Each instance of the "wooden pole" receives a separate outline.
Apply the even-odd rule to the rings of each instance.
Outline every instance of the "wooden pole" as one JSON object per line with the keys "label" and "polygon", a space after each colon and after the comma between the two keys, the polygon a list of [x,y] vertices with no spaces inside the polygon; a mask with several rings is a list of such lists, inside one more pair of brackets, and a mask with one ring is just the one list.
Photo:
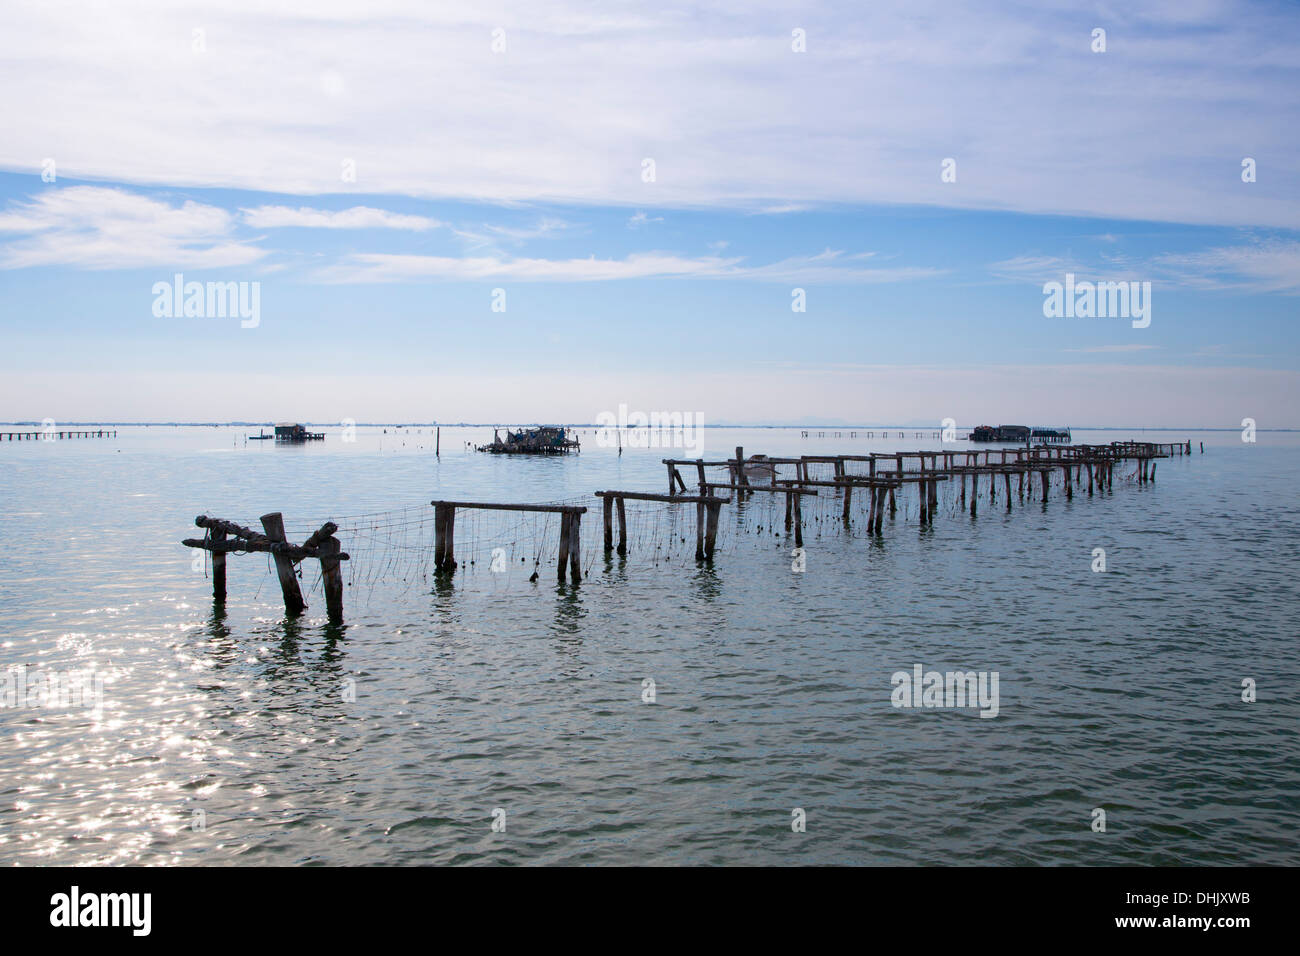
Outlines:
{"label": "wooden pole", "polygon": [[[281,588],[287,615],[294,616],[300,614],[307,606],[302,597],[292,559],[286,555],[272,552]],[[285,532],[281,513],[268,513],[260,519],[269,540],[277,543],[285,542]]]}
{"label": "wooden pole", "polygon": [[440,458],[440,425],[436,430],[436,456]]}
{"label": "wooden pole", "polygon": [[456,507],[448,504],[446,512],[445,523],[446,532],[445,543],[444,570],[449,574],[453,574],[457,566],[454,556],[454,530]]}
{"label": "wooden pole", "polygon": [[802,528],[802,520],[801,503],[803,496],[799,494],[791,494],[794,501],[795,547],[803,547]]}
{"label": "wooden pole", "polygon": [[581,513],[576,511],[570,514],[569,540],[570,574],[572,583],[576,585],[581,581],[581,539],[580,535],[581,521]]}
{"label": "wooden pole", "polygon": [[1005,488],[1007,503],[1007,510],[1012,511],[1012,499],[1011,492],[1010,471],[1004,472]]}
{"label": "wooden pole", "polygon": [[700,501],[696,503],[696,554],[695,556],[697,561],[703,560],[705,556],[704,541],[705,509],[704,502]]}
{"label": "wooden pole", "polygon": [[343,619],[343,584],[338,555],[342,547],[337,539],[330,536],[319,545],[323,585],[327,606],[328,619],[333,623],[341,623]]}
{"label": "wooden pole", "polygon": [[978,482],[979,472],[971,472],[971,484],[972,490],[970,504],[970,513],[972,517],[976,516],[977,511],[978,491]]}
{"label": "wooden pole", "polygon": [[1046,467],[1040,470],[1042,496],[1042,500],[1045,504],[1048,499],[1049,471]]}
{"label": "wooden pole", "polygon": [[[213,550],[212,555],[212,565],[214,601],[218,603],[224,603],[227,597],[226,576],[226,556],[224,552]],[[223,543],[226,539],[226,533],[224,529],[210,529],[209,534],[211,541],[215,544]]]}
{"label": "wooden pole", "polygon": [[561,512],[559,552],[557,572],[559,583],[564,584],[566,577],[566,570],[569,558],[571,517],[572,512]]}
{"label": "wooden pole", "polygon": [[842,519],[845,525],[850,524],[850,506],[853,486],[852,483],[847,483],[844,488],[844,495]]}
{"label": "wooden pole", "polygon": [[721,503],[715,502],[707,505],[707,524],[705,542],[705,559],[712,562],[714,556]]}
{"label": "wooden pole", "polygon": [[445,563],[446,549],[446,515],[447,505],[437,504],[435,508],[435,571],[441,572]]}
{"label": "wooden pole", "polygon": [[626,524],[625,505],[624,498],[620,497],[617,500],[618,537],[618,545],[617,550],[620,555],[626,555],[627,551],[626,536]]}
{"label": "wooden pole", "polygon": [[603,498],[603,520],[604,548],[607,553],[613,548],[613,538],[612,515],[614,498],[607,496]]}

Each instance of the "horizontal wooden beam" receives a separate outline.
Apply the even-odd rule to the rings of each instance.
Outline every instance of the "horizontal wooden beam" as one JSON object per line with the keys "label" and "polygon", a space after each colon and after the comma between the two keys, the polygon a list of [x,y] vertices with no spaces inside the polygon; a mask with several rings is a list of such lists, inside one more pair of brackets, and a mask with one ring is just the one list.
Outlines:
{"label": "horizontal wooden beam", "polygon": [[446,506],[465,509],[517,511],[523,512],[562,513],[575,513],[582,514],[588,510],[585,506],[558,505],[552,504],[522,504],[455,501],[434,500],[430,503],[435,506]]}
{"label": "horizontal wooden beam", "polygon": [[595,491],[594,495],[601,498],[621,498],[629,500],[641,500],[671,503],[688,503],[719,504],[730,503],[730,498],[726,498],[714,496],[673,496],[649,493],[618,491]]}

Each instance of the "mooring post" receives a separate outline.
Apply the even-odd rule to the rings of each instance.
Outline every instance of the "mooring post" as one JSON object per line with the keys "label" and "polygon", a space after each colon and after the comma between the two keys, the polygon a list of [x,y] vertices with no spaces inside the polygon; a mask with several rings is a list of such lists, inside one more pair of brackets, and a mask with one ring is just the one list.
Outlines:
{"label": "mooring post", "polygon": [[[869,489],[870,498],[869,501],[869,511],[867,519],[867,528],[869,534],[873,529],[877,519],[877,510],[881,503],[879,493],[880,489],[873,484]],[[847,502],[846,504],[846,517],[847,515]]]}
{"label": "mooring post", "polygon": [[[212,558],[213,592],[214,600],[218,603],[224,603],[227,597],[226,582],[226,553],[215,549],[211,551]],[[226,539],[226,531],[222,529],[209,529],[209,535],[211,542],[215,545],[223,544]]]}
{"label": "mooring post", "polygon": [[1042,500],[1045,504],[1048,499],[1049,469],[1043,467],[1040,471],[1042,496]]}
{"label": "mooring post", "polygon": [[[875,511],[874,533],[878,535],[882,533],[886,489],[882,487],[878,489],[873,489],[873,495],[878,497],[878,502]],[[891,497],[891,515],[892,513],[892,506],[893,486],[889,487],[888,492]]]}
{"label": "mooring post", "polygon": [[626,519],[624,498],[620,496],[617,500],[618,538],[618,545],[617,550],[620,555],[626,555],[627,551],[626,534]]}
{"label": "mooring post", "polygon": [[[273,552],[274,559],[285,605],[286,613],[292,616],[299,614],[307,607],[302,597],[292,559],[288,555],[278,552]],[[282,513],[269,513],[260,518],[268,539],[272,542],[281,543],[286,542]]]}
{"label": "mooring post", "polygon": [[[895,486],[890,484],[888,491],[890,515],[892,519],[896,513],[896,507]],[[883,507],[883,496],[882,498],[882,509]]]}
{"label": "mooring post", "polygon": [[978,481],[979,473],[977,469],[971,473],[971,488],[970,513],[973,518],[977,513],[978,489]]}
{"label": "mooring post", "polygon": [[788,533],[792,526],[793,498],[796,497],[791,491],[787,491],[786,496],[784,522],[785,529]]}
{"label": "mooring post", "polygon": [[604,549],[607,553],[613,549],[613,530],[612,521],[613,497],[606,495],[602,500],[603,522],[603,537]]}
{"label": "mooring post", "polygon": [[1007,509],[1010,513],[1012,509],[1012,503],[1010,473],[1009,471],[1004,471],[1005,488],[1007,503]]}
{"label": "mooring post", "polygon": [[960,502],[963,507],[966,503],[966,475],[963,471],[960,476]]}
{"label": "mooring post", "polygon": [[938,456],[936,455],[931,457],[931,472],[928,491],[929,497],[929,511],[932,523],[934,514],[937,510],[938,500],[938,483],[937,479],[938,469]]}
{"label": "mooring post", "polygon": [[449,574],[453,574],[457,567],[457,563],[454,557],[454,534],[456,507],[448,504],[445,516],[445,543],[444,570]]}
{"label": "mooring post", "polygon": [[436,457],[440,457],[440,426],[436,428],[436,447],[435,451]]}
{"label": "mooring post", "polygon": [[581,541],[580,534],[581,512],[574,511],[570,513],[569,536],[570,576],[573,584],[578,584],[581,579]]}
{"label": "mooring post", "polygon": [[[737,478],[737,485],[748,485],[749,481],[744,469],[744,454],[742,446],[736,446]],[[737,490],[737,501],[743,500],[745,492]]]}
{"label": "mooring post", "polygon": [[714,556],[721,503],[717,502],[710,502],[707,506],[707,526],[705,542],[705,559],[712,562]]}
{"label": "mooring post", "polygon": [[697,561],[703,560],[705,556],[704,541],[705,511],[705,507],[703,501],[697,501],[696,506],[696,554],[695,556]]}
{"label": "mooring post", "polygon": [[801,502],[803,495],[794,492],[791,496],[794,500],[794,515],[795,547],[803,547],[802,528],[802,521]]}
{"label": "mooring post", "polygon": [[850,522],[850,508],[853,486],[853,482],[846,482],[843,489],[844,495],[842,514],[842,519],[846,527]]}
{"label": "mooring post", "polygon": [[558,559],[558,583],[564,584],[566,577],[566,570],[569,559],[571,518],[571,513],[566,511],[561,513],[559,550]]}
{"label": "mooring post", "polygon": [[333,623],[341,623],[343,619],[343,585],[338,554],[341,549],[340,541],[331,535],[323,540],[318,547],[322,574],[323,586],[327,607],[328,618]]}
{"label": "mooring post", "polygon": [[439,504],[435,505],[435,571],[441,572],[445,563],[446,549],[446,505]]}

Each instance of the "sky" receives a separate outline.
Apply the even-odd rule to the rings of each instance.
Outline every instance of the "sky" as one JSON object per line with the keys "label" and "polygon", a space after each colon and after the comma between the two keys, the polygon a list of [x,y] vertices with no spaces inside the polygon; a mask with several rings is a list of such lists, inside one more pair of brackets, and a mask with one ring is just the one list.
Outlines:
{"label": "sky", "polygon": [[[941,422],[1236,427],[1247,416],[1263,427],[1300,427],[1300,7],[1293,3],[1152,2],[1140,4],[746,3],[285,3],[230,3],[7,4],[0,64],[0,420],[61,421],[592,422],[611,409],[695,412],[705,423],[934,424]],[[1045,315],[1045,284],[1131,282],[1150,297],[1147,317]],[[170,313],[171,286],[236,282],[257,315]]]}

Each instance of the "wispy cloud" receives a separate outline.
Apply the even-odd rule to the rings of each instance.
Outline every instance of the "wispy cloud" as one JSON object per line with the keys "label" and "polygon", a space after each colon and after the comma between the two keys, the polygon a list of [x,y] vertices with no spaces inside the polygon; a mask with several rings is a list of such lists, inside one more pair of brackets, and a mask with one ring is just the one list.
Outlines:
{"label": "wispy cloud", "polygon": [[235,218],[225,209],[189,201],[176,205],[117,188],[77,186],[62,188],[51,187],[28,201],[11,203],[0,215],[0,234],[13,234],[20,237],[0,245],[0,268],[11,269],[36,266],[61,265],[90,269],[110,269],[154,266],[202,268],[216,268],[254,263],[267,253],[251,243],[233,238]]}
{"label": "wispy cloud", "polygon": [[628,227],[632,229],[637,229],[651,223],[663,222],[663,217],[651,217],[642,211],[637,211],[628,221]]}
{"label": "wispy cloud", "polygon": [[336,211],[306,207],[292,208],[285,206],[266,205],[241,210],[244,222],[255,228],[280,228],[287,227],[341,229],[390,229],[422,231],[440,227],[442,223],[423,216],[400,214],[376,208],[362,206]]}
{"label": "wispy cloud", "polygon": [[1196,288],[1217,289],[1233,289],[1246,291],[1300,294],[1300,241],[1269,241],[1245,245],[1218,247],[1195,253],[1162,255],[1154,260],[1155,265],[1181,284]]}
{"label": "wispy cloud", "polygon": [[848,256],[838,251],[829,250],[814,256],[790,258],[765,265],[745,265],[743,257],[687,257],[660,251],[633,254],[621,259],[593,257],[564,259],[516,258],[494,256],[458,257],[388,254],[356,254],[321,278],[336,283],[398,282],[424,279],[548,281],[584,282],[658,278],[677,278],[858,283],[900,282],[939,274],[938,269],[890,267],[869,268],[858,264],[871,253]]}
{"label": "wispy cloud", "polygon": [[[44,156],[59,159],[60,175],[132,183],[240,188],[297,196],[340,192],[478,200],[726,208],[775,214],[834,202],[891,203],[1290,228],[1300,219],[1300,184],[1295,150],[1300,23],[1288,4],[1167,3],[1105,12],[1113,47],[1102,55],[1089,51],[1091,21],[1065,15],[1063,4],[962,7],[910,0],[877,0],[866,14],[834,0],[814,0],[799,7],[798,26],[808,32],[807,53],[792,52],[786,14],[775,5],[704,7],[689,0],[628,0],[613,14],[597,14],[575,0],[539,0],[517,19],[473,0],[379,0],[378,6],[297,6],[292,16],[248,0],[230,3],[200,53],[191,48],[191,30],[210,20],[210,4],[178,0],[158,9],[79,4],[73,17],[60,4],[12,4],[0,35],[0,168],[32,172]],[[1235,164],[1247,153],[1259,160],[1259,181],[1244,185]],[[342,186],[339,163],[355,157],[357,181]],[[940,182],[940,162],[957,159],[958,181]],[[640,180],[646,156],[658,162],[655,183]],[[504,26],[505,49],[492,53],[491,30]]]}

